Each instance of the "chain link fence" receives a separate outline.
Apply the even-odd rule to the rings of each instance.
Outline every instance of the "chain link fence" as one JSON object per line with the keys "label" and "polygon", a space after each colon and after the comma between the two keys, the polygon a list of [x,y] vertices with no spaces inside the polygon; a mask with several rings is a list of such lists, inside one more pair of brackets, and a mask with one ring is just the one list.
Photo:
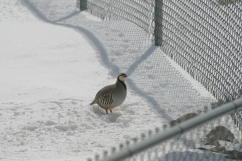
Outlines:
{"label": "chain link fence", "polygon": [[236,3],[225,5],[221,5],[216,1],[201,0],[197,1],[188,1],[184,2],[173,0],[172,1],[164,0],[163,3],[162,14],[158,16],[162,16],[162,36],[160,36],[161,42],[161,48],[181,66],[197,80],[203,84],[217,99],[228,100],[232,100],[241,95],[242,83],[241,61],[242,45],[241,35],[242,31],[241,25],[242,19],[241,15],[242,5],[241,1]]}
{"label": "chain link fence", "polygon": [[[214,104],[210,107],[214,109],[205,109],[200,113],[193,113],[187,114],[173,121],[171,121],[169,125],[164,125],[163,128],[158,128],[142,133],[139,137],[128,140],[117,147],[113,147],[110,151],[104,151],[102,155],[96,155],[94,159],[96,161],[120,161],[118,160],[127,161],[134,161],[138,160],[145,161],[208,161],[219,161],[240,160],[242,159],[242,152],[239,152],[242,148],[237,137],[240,133],[236,129],[231,127],[233,121],[229,115],[223,115],[228,113],[233,112],[240,108],[242,104],[242,99],[239,99],[234,102],[224,105]],[[92,161],[92,159],[88,160]]]}
{"label": "chain link fence", "polygon": [[140,0],[135,1],[135,0],[130,1],[120,0],[113,1],[111,0],[81,0],[80,3],[81,8],[87,8],[88,11],[93,14],[103,19],[115,19],[119,18],[120,19],[124,19],[133,23],[142,28],[146,31],[150,33],[152,33],[152,24],[154,17],[154,6],[155,4],[153,0],[140,1]]}
{"label": "chain link fence", "polygon": [[[223,1],[215,0],[211,1],[205,0],[183,2],[175,0],[169,1],[163,0],[160,10],[159,14],[158,24],[163,24],[158,27],[158,40],[161,46],[161,49],[187,71],[192,77],[200,82],[218,99],[225,101],[229,101],[239,97],[242,93],[242,41],[241,37],[242,30],[241,26],[242,22],[242,17],[241,13],[242,7],[242,1]],[[241,118],[237,114],[232,116],[241,131]]]}
{"label": "chain link fence", "polygon": [[[118,0],[114,1],[110,0],[80,0],[80,8],[86,9],[91,13],[105,20],[125,20],[137,25],[152,37],[154,44],[160,47],[161,50],[178,64],[196,80],[199,82],[221,102],[224,103],[235,99],[241,97],[242,93],[242,26],[242,17],[241,13],[242,7],[242,1],[238,0],[202,0],[194,1],[190,0],[186,1],[170,0],[130,0],[132,1]],[[216,160],[227,160],[224,156],[218,155],[210,152],[220,152],[224,154],[232,153],[236,150],[230,148],[226,148],[227,144],[220,142],[208,147],[201,147],[200,139],[208,135],[211,130],[222,126],[233,131],[233,134],[239,136],[238,130],[242,130],[241,119],[241,112],[237,112],[231,116],[225,116],[193,130],[187,134],[184,134],[153,148],[148,150],[142,154],[133,157],[127,160],[208,160],[208,158]],[[229,141],[231,144],[238,143],[240,139]],[[231,124],[236,124],[238,129],[232,129]],[[152,137],[151,132],[146,135]],[[207,151],[201,153],[201,149]],[[155,159],[150,159],[152,155]],[[192,151],[190,147],[194,147]],[[96,160],[101,159],[97,157]]]}
{"label": "chain link fence", "polygon": [[242,20],[241,14],[242,6],[242,2],[238,1],[204,0],[183,2],[175,0],[148,0],[144,1],[134,0],[130,1],[120,0],[114,1],[104,0],[100,1],[94,0],[81,0],[80,6],[87,5],[86,8],[92,13],[104,19],[121,18],[132,22],[151,34],[154,34],[155,43],[161,46],[161,49],[187,71],[192,77],[200,82],[218,99],[229,101],[241,96],[242,92],[242,79],[241,64],[242,42],[241,37],[242,30],[241,26]]}

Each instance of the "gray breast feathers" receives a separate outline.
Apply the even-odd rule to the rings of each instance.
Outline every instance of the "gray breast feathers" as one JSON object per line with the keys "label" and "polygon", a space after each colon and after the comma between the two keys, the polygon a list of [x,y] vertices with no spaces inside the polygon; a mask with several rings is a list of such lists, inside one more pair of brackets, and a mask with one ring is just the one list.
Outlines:
{"label": "gray breast feathers", "polygon": [[107,108],[112,106],[116,106],[119,105],[125,100],[127,92],[126,88],[127,87],[122,84],[118,82],[117,82],[113,85],[107,86],[101,89],[97,94],[95,99],[97,103],[98,104],[102,107]]}

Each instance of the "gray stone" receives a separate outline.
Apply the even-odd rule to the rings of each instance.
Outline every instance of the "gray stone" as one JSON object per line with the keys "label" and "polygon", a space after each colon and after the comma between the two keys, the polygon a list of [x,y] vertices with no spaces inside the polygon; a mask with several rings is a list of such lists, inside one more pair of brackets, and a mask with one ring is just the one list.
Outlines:
{"label": "gray stone", "polygon": [[242,160],[242,152],[241,152],[234,150],[232,151],[226,151],[225,153],[227,154],[226,158],[240,160]]}
{"label": "gray stone", "polygon": [[218,141],[221,140],[231,142],[233,142],[235,139],[234,135],[230,130],[223,126],[218,126],[216,127],[210,131],[202,141],[205,145],[213,145],[217,146],[219,145]]}

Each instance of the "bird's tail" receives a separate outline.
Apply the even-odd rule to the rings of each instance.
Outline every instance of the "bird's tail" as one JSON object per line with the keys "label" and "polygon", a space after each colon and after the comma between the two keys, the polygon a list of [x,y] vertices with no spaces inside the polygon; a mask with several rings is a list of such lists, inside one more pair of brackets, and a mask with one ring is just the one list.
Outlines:
{"label": "bird's tail", "polygon": [[95,99],[89,104],[92,105],[96,103],[95,100]]}

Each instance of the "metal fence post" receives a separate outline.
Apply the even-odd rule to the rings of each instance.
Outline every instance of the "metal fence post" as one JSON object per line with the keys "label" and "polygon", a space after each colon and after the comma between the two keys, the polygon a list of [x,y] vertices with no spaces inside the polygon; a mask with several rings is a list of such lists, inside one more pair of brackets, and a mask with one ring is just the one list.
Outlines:
{"label": "metal fence post", "polygon": [[79,1],[79,5],[80,11],[86,10],[87,8],[87,0],[76,0]]}
{"label": "metal fence post", "polygon": [[154,39],[155,42],[154,42],[156,46],[161,46],[162,44],[162,25],[163,13],[162,9],[163,11],[163,0],[155,0],[154,18],[155,25],[154,30],[154,37],[155,41]]}

